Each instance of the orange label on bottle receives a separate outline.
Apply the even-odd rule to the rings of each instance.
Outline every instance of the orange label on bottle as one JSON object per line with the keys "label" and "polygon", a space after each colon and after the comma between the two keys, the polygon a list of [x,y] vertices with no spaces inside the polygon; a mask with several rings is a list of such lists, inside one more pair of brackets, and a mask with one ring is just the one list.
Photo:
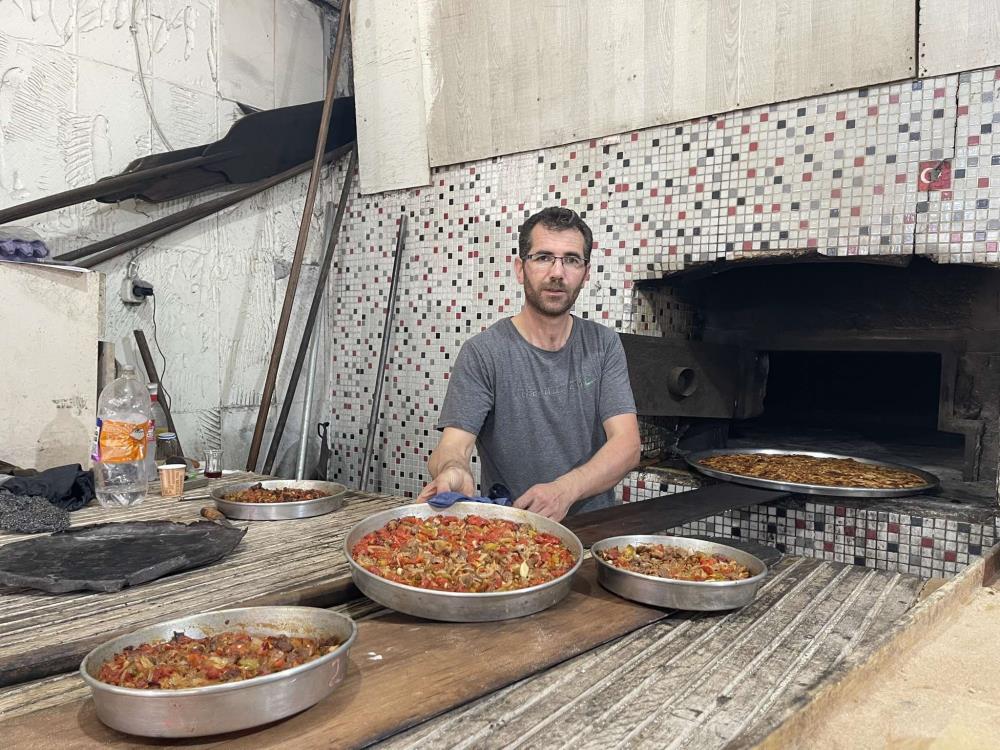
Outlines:
{"label": "orange label on bottle", "polygon": [[110,420],[100,420],[99,427],[97,459],[105,463],[122,463],[136,461],[141,461],[146,457],[147,432],[150,428],[150,422],[134,423]]}

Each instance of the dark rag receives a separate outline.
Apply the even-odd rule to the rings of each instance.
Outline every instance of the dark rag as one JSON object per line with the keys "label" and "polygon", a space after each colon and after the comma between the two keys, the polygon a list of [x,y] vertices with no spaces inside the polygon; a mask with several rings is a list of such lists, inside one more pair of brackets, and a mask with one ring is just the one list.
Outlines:
{"label": "dark rag", "polygon": [[5,491],[20,495],[44,497],[55,506],[71,512],[83,507],[95,497],[93,471],[83,470],[80,464],[70,464],[45,470],[31,476],[15,476],[0,485],[0,491]]}

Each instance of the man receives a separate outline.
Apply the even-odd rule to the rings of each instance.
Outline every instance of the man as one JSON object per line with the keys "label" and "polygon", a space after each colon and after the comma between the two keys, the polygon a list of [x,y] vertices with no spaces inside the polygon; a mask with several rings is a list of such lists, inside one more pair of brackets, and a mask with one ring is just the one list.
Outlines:
{"label": "man", "polygon": [[584,221],[570,209],[549,207],[528,218],[520,229],[515,271],[526,298],[519,314],[499,321],[464,344],[457,358],[437,427],[443,434],[428,463],[432,478],[417,498],[424,501],[441,492],[453,491],[469,496],[478,495],[469,462],[476,446],[482,465],[482,488],[498,483],[510,489],[514,505],[560,521],[566,514],[613,505],[613,486],[639,462],[640,439],[623,347],[615,331],[569,313],[588,277],[593,234]]}

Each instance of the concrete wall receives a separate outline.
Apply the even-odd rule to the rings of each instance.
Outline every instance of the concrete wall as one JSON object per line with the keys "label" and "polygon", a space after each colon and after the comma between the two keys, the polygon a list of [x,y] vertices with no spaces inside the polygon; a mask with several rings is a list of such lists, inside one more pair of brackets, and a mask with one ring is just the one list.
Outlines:
{"label": "concrete wall", "polygon": [[[0,206],[10,206],[116,173],[137,157],[167,149],[160,132],[174,149],[210,142],[222,136],[239,114],[237,102],[265,109],[323,98],[325,29],[320,8],[303,0],[58,0],[47,2],[0,2]],[[228,466],[242,466],[257,406],[303,203],[305,176],[100,267],[107,275],[106,335],[128,359],[133,328],[142,328],[153,345],[153,304],[127,308],[118,301],[118,290],[129,259],[136,259],[140,276],[155,285],[157,337],[167,362],[164,375],[184,448],[191,453],[222,444]],[[182,209],[193,202],[182,200],[160,205],[128,202],[115,206],[92,202],[43,215],[26,222],[50,240],[59,253]],[[307,261],[314,265],[321,242],[324,206],[337,191],[327,172],[319,194]],[[303,271],[304,292],[309,294],[316,270],[312,264]]]}

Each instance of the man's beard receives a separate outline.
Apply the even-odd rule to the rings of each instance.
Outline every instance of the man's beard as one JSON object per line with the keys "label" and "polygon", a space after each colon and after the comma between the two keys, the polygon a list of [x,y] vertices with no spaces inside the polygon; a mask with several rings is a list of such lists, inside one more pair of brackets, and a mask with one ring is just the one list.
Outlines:
{"label": "man's beard", "polygon": [[[558,317],[564,314],[572,308],[582,288],[582,281],[574,288],[558,282],[543,282],[539,288],[535,288],[526,275],[524,282],[524,286],[527,304],[543,315],[554,317]],[[563,297],[554,299],[546,298],[544,294],[545,290],[561,291],[566,293]]]}

